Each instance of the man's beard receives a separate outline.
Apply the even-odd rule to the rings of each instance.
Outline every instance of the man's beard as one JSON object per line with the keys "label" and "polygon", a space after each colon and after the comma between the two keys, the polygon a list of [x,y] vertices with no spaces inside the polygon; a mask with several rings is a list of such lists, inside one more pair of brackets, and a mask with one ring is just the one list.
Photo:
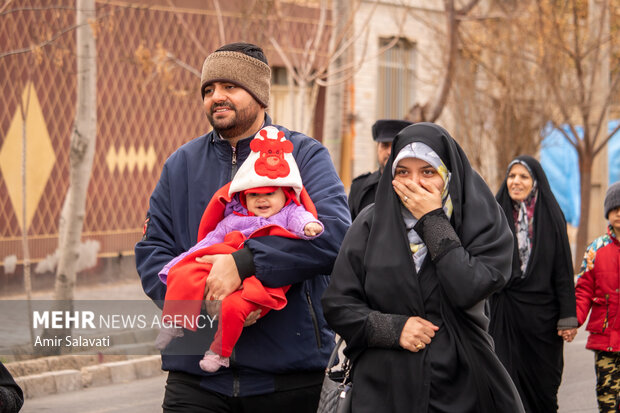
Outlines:
{"label": "man's beard", "polygon": [[[226,139],[238,137],[249,129],[256,120],[260,107],[258,103],[253,101],[245,107],[241,109],[237,109],[232,103],[228,102],[224,104],[214,104],[209,112],[207,112],[207,117],[215,132],[217,132],[222,138]],[[213,113],[219,106],[225,106],[234,112],[234,116],[230,119],[220,120],[214,120]]]}

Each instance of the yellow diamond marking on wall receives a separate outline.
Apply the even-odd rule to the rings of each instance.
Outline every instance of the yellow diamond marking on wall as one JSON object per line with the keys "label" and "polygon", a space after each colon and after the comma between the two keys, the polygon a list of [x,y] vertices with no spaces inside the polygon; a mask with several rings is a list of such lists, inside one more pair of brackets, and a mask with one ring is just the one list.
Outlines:
{"label": "yellow diamond marking on wall", "polygon": [[149,145],[148,150],[141,144],[137,149],[133,146],[130,146],[128,150],[123,146],[120,147],[118,152],[114,146],[110,146],[106,158],[106,163],[110,173],[113,173],[116,168],[121,174],[126,170],[131,173],[136,169],[141,173],[145,168],[150,172],[151,172],[157,160],[157,156],[154,149],[153,145]]}
{"label": "yellow diamond marking on wall", "polygon": [[[52,146],[39,101],[33,85],[30,81],[25,87],[22,96],[23,107],[28,109],[25,122],[26,128],[26,225],[29,227],[42,195],[56,159]],[[20,108],[17,107],[0,152],[0,170],[6,184],[13,208],[21,227],[23,216],[22,183],[22,158],[23,148],[22,144],[24,123],[22,117]]]}

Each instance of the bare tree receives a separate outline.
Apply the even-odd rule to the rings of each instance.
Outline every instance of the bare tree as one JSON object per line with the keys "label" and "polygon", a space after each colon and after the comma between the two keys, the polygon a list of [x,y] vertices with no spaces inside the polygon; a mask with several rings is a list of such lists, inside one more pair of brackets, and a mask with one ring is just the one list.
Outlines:
{"label": "bare tree", "polygon": [[79,246],[84,221],[86,196],[92,168],[96,138],[97,117],[96,108],[96,50],[95,39],[90,23],[95,23],[95,0],[76,0],[76,9],[77,93],[76,110],[70,144],[70,186],[63,205],[60,221],[60,259],[56,273],[55,294],[55,299],[69,301],[73,299],[73,287],[75,283],[77,261],[79,254]]}
{"label": "bare tree", "polygon": [[[552,100],[548,114],[553,126],[563,134],[567,142],[576,149],[579,165],[581,202],[580,217],[576,243],[577,251],[584,251],[588,240],[593,166],[596,158],[605,148],[611,137],[620,127],[610,133],[607,130],[607,114],[612,103],[613,91],[617,91],[620,80],[620,67],[618,59],[610,68],[610,44],[612,37],[609,24],[611,5],[609,0],[591,0],[587,2],[572,0],[564,2],[562,9],[556,3],[539,1],[535,2],[538,19],[535,32],[540,48],[537,63],[540,70],[539,75],[546,88],[550,92]],[[580,254],[575,255],[575,269],[579,266],[581,259]],[[579,135],[578,130],[581,125],[583,133]]]}
{"label": "bare tree", "polygon": [[465,5],[457,9],[455,0],[443,0],[444,6],[446,30],[445,35],[446,49],[447,51],[445,59],[444,72],[439,75],[440,83],[432,99],[424,103],[416,102],[410,109],[406,117],[407,120],[414,122],[428,121],[433,122],[437,120],[446,106],[454,78],[455,67],[458,57],[458,52],[460,47],[458,34],[460,22],[469,14],[479,2],[479,0],[471,0]]}
{"label": "bare tree", "polygon": [[25,94],[26,99],[21,98],[19,102],[20,111],[22,122],[22,156],[21,165],[22,187],[22,243],[23,265],[23,272],[24,288],[26,293],[28,316],[30,337],[32,342],[34,342],[34,332],[32,320],[33,316],[31,299],[32,295],[31,266],[29,245],[28,240],[28,235],[27,192],[27,147],[27,116],[30,105],[30,92],[32,87],[32,83],[28,82],[27,89]]}
{"label": "bare tree", "polygon": [[[478,27],[484,34],[470,35],[467,42],[469,54],[494,84],[488,89],[495,97],[496,107],[510,109],[508,113],[514,113],[513,119],[498,116],[508,127],[500,128],[498,123],[492,129],[498,136],[498,153],[510,157],[537,148],[541,141],[544,124],[549,122],[577,152],[579,164],[581,205],[580,222],[577,233],[576,249],[579,253],[585,249],[588,237],[593,167],[595,160],[605,149],[609,140],[618,129],[607,132],[607,114],[620,85],[620,59],[612,56],[610,49],[617,34],[617,28],[610,29],[610,12],[619,6],[617,0],[614,5],[610,0],[591,0],[587,2],[576,0],[557,1],[535,0],[516,4],[513,9],[506,8],[496,11],[495,15],[480,18]],[[580,254],[575,255],[575,268],[581,262]],[[514,136],[513,129],[524,135],[519,138]],[[504,169],[508,159],[500,159]],[[506,42],[506,35],[510,35],[511,43]]]}
{"label": "bare tree", "polygon": [[[94,29],[96,15],[95,0],[76,0],[76,18],[77,90],[76,110],[70,143],[70,185],[66,195],[61,213],[59,229],[59,261],[56,271],[53,309],[57,311],[72,311],[80,243],[84,221],[87,190],[90,179],[95,149],[97,122],[96,103],[96,49]],[[59,331],[47,330],[42,333],[44,337],[70,334],[70,328],[64,328]],[[60,348],[48,347],[44,350],[49,353],[60,353]]]}
{"label": "bare tree", "polygon": [[543,109],[549,94],[540,85],[534,86],[538,83],[536,67],[523,46],[528,40],[523,34],[523,24],[529,24],[530,18],[520,19],[528,15],[520,8],[506,4],[502,6],[469,14],[467,21],[461,22],[459,34],[461,47],[454,88],[454,98],[451,106],[458,124],[462,125],[460,137],[468,148],[471,160],[482,173],[491,187],[496,189],[503,178],[506,166],[516,156],[522,154],[536,154],[542,141],[540,132],[548,121]]}

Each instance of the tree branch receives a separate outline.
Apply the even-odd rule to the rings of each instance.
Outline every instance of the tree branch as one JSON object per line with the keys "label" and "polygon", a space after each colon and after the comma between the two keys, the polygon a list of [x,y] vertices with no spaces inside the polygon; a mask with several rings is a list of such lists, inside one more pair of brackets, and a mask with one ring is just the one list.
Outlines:
{"label": "tree branch", "polygon": [[455,14],[458,16],[466,16],[479,2],[479,0],[471,0],[468,4],[464,5],[461,9],[456,10]]}
{"label": "tree branch", "polygon": [[[187,35],[194,44],[200,51],[206,57],[209,53],[203,46],[201,42],[196,37],[193,30],[190,30],[189,26],[185,20],[177,10],[171,0],[167,0],[167,2],[179,23],[180,23]],[[216,5],[216,9],[218,12],[218,17],[221,18],[221,13],[219,13],[219,9]],[[218,0],[214,0],[215,4]]]}
{"label": "tree branch", "polygon": [[50,39],[42,42],[33,46],[26,48],[18,49],[10,51],[4,53],[0,53],[0,59],[10,56],[32,52],[34,50],[38,48],[43,48],[53,43],[60,37],[74,30],[81,25],[72,25],[56,34]]}
{"label": "tree branch", "polygon": [[12,13],[23,12],[43,12],[51,10],[61,10],[74,11],[77,10],[73,7],[56,6],[40,7],[27,7],[5,10],[5,8],[9,6],[12,0],[4,4],[0,10],[0,16],[7,15]]}

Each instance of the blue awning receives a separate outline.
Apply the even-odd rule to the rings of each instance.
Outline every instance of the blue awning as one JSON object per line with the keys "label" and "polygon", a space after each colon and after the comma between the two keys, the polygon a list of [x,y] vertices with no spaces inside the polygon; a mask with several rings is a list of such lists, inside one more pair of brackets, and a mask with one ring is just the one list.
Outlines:
{"label": "blue awning", "polygon": [[[563,134],[557,129],[550,128],[542,132],[546,136],[542,143],[540,157],[541,163],[550,183],[551,188],[566,217],[567,222],[574,226],[578,226],[580,210],[580,193],[579,188],[580,180],[578,169],[577,153],[574,147],[567,142]],[[620,181],[620,131],[616,133],[608,143],[608,184]],[[608,128],[609,133],[616,128],[620,120],[609,121]],[[583,127],[576,127],[580,139],[583,135]],[[573,136],[569,129],[564,128],[568,135]]]}

